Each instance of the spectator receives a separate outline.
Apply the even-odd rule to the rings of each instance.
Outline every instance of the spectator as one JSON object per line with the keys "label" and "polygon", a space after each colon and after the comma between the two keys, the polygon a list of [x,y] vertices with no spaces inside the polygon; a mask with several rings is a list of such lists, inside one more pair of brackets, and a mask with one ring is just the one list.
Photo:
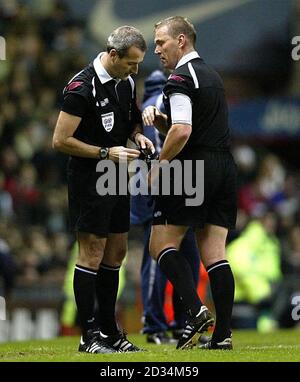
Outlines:
{"label": "spectator", "polygon": [[[281,250],[279,241],[275,235],[276,229],[276,215],[270,211],[265,211],[259,219],[253,220],[248,224],[239,237],[231,242],[227,247],[228,259],[232,268],[235,278],[235,306],[233,314],[233,326],[241,328],[250,327],[258,327],[261,325],[269,325],[273,326],[274,320],[272,309],[274,298],[281,281]],[[252,317],[248,314],[246,318],[241,314],[246,310],[252,313]]]}
{"label": "spectator", "polygon": [[[4,296],[8,303],[10,300],[12,291],[14,286],[16,273],[16,266],[9,247],[7,243],[0,237],[0,276],[3,280],[3,284],[2,287],[3,293],[0,293],[0,295]],[[1,283],[0,286],[1,288]]]}

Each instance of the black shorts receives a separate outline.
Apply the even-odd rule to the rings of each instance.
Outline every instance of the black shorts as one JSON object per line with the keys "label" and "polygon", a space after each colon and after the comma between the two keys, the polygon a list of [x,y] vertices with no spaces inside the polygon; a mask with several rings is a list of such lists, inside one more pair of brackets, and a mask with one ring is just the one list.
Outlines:
{"label": "black shorts", "polygon": [[153,217],[153,225],[159,225],[168,224],[189,226],[203,228],[205,224],[211,224],[224,227],[231,229],[235,227],[237,211],[237,171],[235,163],[230,152],[212,152],[206,151],[197,154],[197,159],[194,154],[191,158],[185,158],[193,161],[192,174],[193,185],[196,186],[196,177],[199,182],[199,173],[196,172],[196,167],[194,161],[199,160],[204,160],[204,174],[203,201],[201,205],[195,206],[186,206],[186,200],[191,197],[183,193],[183,195],[172,195],[168,196],[160,195],[155,198],[155,205]]}
{"label": "black shorts", "polygon": [[85,168],[72,168],[68,167],[68,191],[69,213],[69,223],[71,231],[76,231],[92,233],[102,237],[107,237],[109,233],[124,233],[129,231],[130,215],[130,200],[129,195],[107,195],[101,196],[97,193],[96,184],[99,175],[96,171]]}

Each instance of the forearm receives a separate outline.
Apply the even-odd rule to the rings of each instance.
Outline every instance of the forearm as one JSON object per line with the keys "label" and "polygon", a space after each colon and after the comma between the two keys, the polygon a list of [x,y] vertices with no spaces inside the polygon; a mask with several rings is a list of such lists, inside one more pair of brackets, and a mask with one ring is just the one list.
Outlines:
{"label": "forearm", "polygon": [[161,113],[159,114],[161,115],[156,115],[156,117],[154,121],[154,126],[158,129],[161,134],[166,136],[168,134],[168,130],[167,117],[165,114]]}
{"label": "forearm", "polygon": [[179,154],[187,142],[191,133],[191,126],[173,125],[169,131],[160,154],[160,160],[166,160],[171,161],[175,156]]}
{"label": "forearm", "polygon": [[75,156],[87,158],[91,158],[95,159],[99,158],[99,147],[88,144],[85,143],[73,137],[68,137],[62,140],[61,140],[55,144],[54,143],[54,148],[59,151],[72,156]]}
{"label": "forearm", "polygon": [[99,147],[88,144],[81,141],[74,137],[75,132],[81,121],[81,117],[75,116],[62,111],[61,111],[59,115],[58,119],[53,136],[52,144],[54,149],[69,155],[88,158],[99,158]]}

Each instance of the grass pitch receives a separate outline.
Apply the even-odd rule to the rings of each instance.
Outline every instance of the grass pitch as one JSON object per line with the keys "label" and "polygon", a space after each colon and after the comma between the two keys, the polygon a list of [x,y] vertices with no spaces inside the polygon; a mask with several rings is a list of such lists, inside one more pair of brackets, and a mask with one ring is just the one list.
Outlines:
{"label": "grass pitch", "polygon": [[101,355],[85,354],[77,352],[79,340],[77,337],[67,337],[50,340],[37,340],[33,341],[4,343],[0,344],[0,362],[282,362],[300,362],[300,330],[282,330],[267,334],[261,334],[254,331],[234,331],[233,336],[234,351],[206,351],[195,348],[191,350],[176,350],[174,345],[157,345],[147,344],[143,335],[129,335],[130,340],[147,351],[139,353],[130,353]]}

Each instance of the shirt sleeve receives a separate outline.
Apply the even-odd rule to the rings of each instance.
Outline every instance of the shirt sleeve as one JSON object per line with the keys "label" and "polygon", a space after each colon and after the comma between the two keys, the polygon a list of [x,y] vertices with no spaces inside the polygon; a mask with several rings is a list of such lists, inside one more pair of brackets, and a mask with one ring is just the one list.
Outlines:
{"label": "shirt sleeve", "polygon": [[181,93],[172,93],[170,96],[170,102],[171,118],[172,124],[185,124],[192,125],[192,107],[190,98],[186,95]]}
{"label": "shirt sleeve", "polygon": [[85,113],[88,107],[88,103],[90,102],[91,93],[91,89],[89,87],[85,82],[78,79],[76,79],[69,83],[68,83],[63,92],[64,102],[63,100],[62,110],[70,114],[82,117]]}
{"label": "shirt sleeve", "polygon": [[172,74],[168,79],[168,80],[164,88],[164,94],[169,97],[172,94],[183,94],[187,96],[188,96],[191,100],[193,95],[194,85],[190,78],[187,77],[182,75]]}
{"label": "shirt sleeve", "polygon": [[72,94],[67,94],[65,98],[64,99],[61,110],[69,114],[74,115],[79,117],[83,117],[85,114],[88,108],[88,103],[86,99],[75,93],[70,93]]}

